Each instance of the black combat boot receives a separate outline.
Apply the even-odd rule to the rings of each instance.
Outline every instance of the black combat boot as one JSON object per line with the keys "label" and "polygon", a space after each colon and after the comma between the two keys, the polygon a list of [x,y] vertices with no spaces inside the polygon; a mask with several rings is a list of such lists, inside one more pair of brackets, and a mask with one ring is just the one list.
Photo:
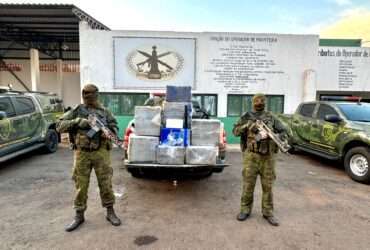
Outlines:
{"label": "black combat boot", "polygon": [[70,232],[78,228],[84,221],[84,211],[76,211],[76,214],[74,219],[72,223],[68,225],[65,229],[65,231]]}
{"label": "black combat boot", "polygon": [[106,218],[112,225],[117,226],[121,225],[121,220],[117,217],[113,208],[113,206],[109,206],[111,207],[107,207],[107,213]]}
{"label": "black combat boot", "polygon": [[239,221],[243,221],[247,219],[248,218],[250,214],[248,213],[240,212],[237,216],[237,220]]}
{"label": "black combat boot", "polygon": [[279,222],[278,222],[277,218],[272,215],[271,216],[267,216],[263,215],[263,216],[268,222],[270,224],[273,226],[279,226]]}

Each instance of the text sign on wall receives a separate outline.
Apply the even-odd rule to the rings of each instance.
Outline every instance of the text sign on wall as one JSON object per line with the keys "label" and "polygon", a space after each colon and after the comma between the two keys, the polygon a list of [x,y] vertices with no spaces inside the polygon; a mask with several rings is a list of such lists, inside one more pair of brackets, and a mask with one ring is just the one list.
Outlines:
{"label": "text sign on wall", "polygon": [[210,74],[212,81],[223,86],[227,91],[236,92],[248,90],[253,85],[262,84],[274,78],[277,78],[286,73],[277,60],[279,55],[278,50],[280,42],[278,36],[269,36],[267,35],[261,36],[253,35],[234,35],[214,35],[209,37],[209,46],[213,47],[210,53],[205,72]]}
{"label": "text sign on wall", "polygon": [[166,85],[194,86],[195,78],[195,39],[186,38],[142,37],[113,37],[114,46],[114,88],[153,89],[161,89],[166,87]]}
{"label": "text sign on wall", "polygon": [[318,90],[335,90],[358,91],[366,91],[369,86],[370,88],[370,72],[368,68],[370,64],[370,48],[348,47],[320,47],[318,54],[319,58],[318,79]]}

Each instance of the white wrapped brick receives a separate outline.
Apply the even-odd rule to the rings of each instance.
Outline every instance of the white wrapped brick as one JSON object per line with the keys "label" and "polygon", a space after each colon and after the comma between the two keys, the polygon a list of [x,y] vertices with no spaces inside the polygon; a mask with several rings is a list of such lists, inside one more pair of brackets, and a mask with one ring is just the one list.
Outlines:
{"label": "white wrapped brick", "polygon": [[191,131],[192,129],[191,138],[191,145],[196,146],[218,146],[220,141],[220,134],[221,124],[219,120],[215,119],[194,119],[192,120]]}
{"label": "white wrapped brick", "polygon": [[129,139],[128,156],[128,161],[131,163],[155,163],[156,161],[156,155],[157,147],[159,143],[159,138],[157,137],[145,136],[140,136],[131,134]]}
{"label": "white wrapped brick", "polygon": [[180,165],[184,164],[185,160],[185,147],[173,146],[163,146],[161,145],[157,147],[157,162],[158,164],[171,165]]}
{"label": "white wrapped brick", "polygon": [[137,135],[148,136],[159,136],[160,134],[161,118],[161,107],[157,106],[152,107],[150,106],[136,106],[135,109],[135,134]]}
{"label": "white wrapped brick", "polygon": [[163,110],[164,121],[166,121],[168,119],[184,119],[185,111],[185,105],[189,104],[188,103],[180,102],[165,102],[164,105],[164,112]]}
{"label": "white wrapped brick", "polygon": [[185,160],[186,164],[194,165],[195,164],[216,165],[216,163],[218,152],[218,147],[212,146],[190,146],[186,148],[186,153]]}

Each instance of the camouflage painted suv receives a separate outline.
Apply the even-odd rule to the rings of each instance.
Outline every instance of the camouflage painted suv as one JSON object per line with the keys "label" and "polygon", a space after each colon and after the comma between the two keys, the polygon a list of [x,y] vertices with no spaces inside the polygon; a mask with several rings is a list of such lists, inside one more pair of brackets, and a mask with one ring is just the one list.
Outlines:
{"label": "camouflage painted suv", "polygon": [[314,101],[300,104],[294,115],[280,115],[281,120],[289,127],[289,131],[291,135],[291,141],[293,148],[301,150],[333,160],[340,160],[344,165],[346,171],[353,180],[365,183],[370,183],[370,172],[369,168],[370,158],[370,104],[367,103],[342,101]]}
{"label": "camouflage painted suv", "polygon": [[0,162],[2,162],[19,155],[42,147],[44,151],[51,153],[56,151],[60,137],[55,129],[55,121],[63,112],[63,107],[61,102],[56,95],[38,92],[15,92],[4,89],[0,89]]}

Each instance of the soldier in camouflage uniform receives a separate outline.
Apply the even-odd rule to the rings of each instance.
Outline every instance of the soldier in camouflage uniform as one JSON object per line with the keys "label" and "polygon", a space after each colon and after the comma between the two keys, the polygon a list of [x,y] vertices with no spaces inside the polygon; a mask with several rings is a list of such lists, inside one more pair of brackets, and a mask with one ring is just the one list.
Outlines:
{"label": "soldier in camouflage uniform", "polygon": [[63,115],[57,124],[57,132],[69,132],[71,137],[73,138],[74,158],[73,179],[75,183],[76,193],[74,203],[74,207],[76,214],[72,223],[66,227],[66,231],[70,232],[79,227],[84,221],[84,212],[87,207],[88,189],[89,185],[90,173],[94,169],[98,182],[102,206],[107,208],[107,213],[106,218],[113,226],[119,226],[121,222],[114,212],[113,206],[115,199],[112,189],[112,182],[113,170],[110,165],[110,151],[112,147],[111,141],[98,131],[91,139],[87,134],[90,128],[87,118],[89,113],[94,113],[101,119],[105,120],[109,129],[117,134],[118,129],[117,122],[109,110],[104,107],[97,101],[98,89],[95,85],[87,84],[82,91],[83,103]]}
{"label": "soldier in camouflage uniform", "polygon": [[252,98],[253,106],[253,111],[244,113],[239,120],[234,126],[233,131],[233,135],[241,137],[241,147],[243,154],[243,186],[241,200],[241,210],[236,219],[242,221],[246,220],[249,216],[252,210],[253,202],[253,195],[257,177],[259,174],[261,181],[263,194],[262,199],[262,213],[264,218],[273,226],[278,226],[280,222],[273,216],[273,197],[272,188],[275,177],[275,165],[274,154],[278,152],[278,148],[274,141],[269,138],[267,134],[258,130],[255,126],[255,120],[262,120],[280,136],[285,138],[285,131],[283,126],[278,119],[269,112],[265,111],[265,96],[262,94],[257,94]]}
{"label": "soldier in camouflage uniform", "polygon": [[144,104],[144,106],[159,106],[163,107],[165,99],[164,96],[157,94],[158,95],[154,95],[146,100]]}

